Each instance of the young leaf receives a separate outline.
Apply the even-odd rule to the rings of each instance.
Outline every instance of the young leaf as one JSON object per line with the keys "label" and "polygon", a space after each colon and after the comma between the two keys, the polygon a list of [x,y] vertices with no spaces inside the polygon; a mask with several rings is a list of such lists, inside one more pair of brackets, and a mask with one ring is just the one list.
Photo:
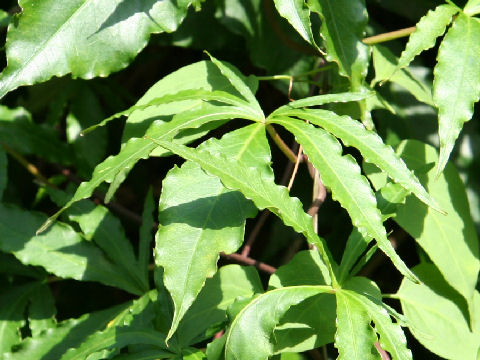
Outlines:
{"label": "young leaf", "polygon": [[276,326],[279,322],[283,314],[292,306],[299,303],[308,298],[319,294],[332,292],[331,286],[311,286],[305,285],[301,286],[284,287],[267,292],[257,297],[245,306],[238,314],[233,321],[226,335],[225,352],[225,359],[228,360],[234,359],[265,360],[270,356],[274,354],[274,345],[271,339],[272,334]]}
{"label": "young leaf", "polygon": [[42,286],[41,282],[33,282],[10,288],[6,291],[2,291],[2,295],[0,295],[0,354],[11,351],[12,346],[17,345],[21,340],[21,336],[20,329],[25,325],[25,321],[24,317],[29,298]]}
{"label": "young leaf", "polygon": [[448,165],[437,180],[434,169],[431,169],[425,174],[427,165],[436,162],[438,157],[434,148],[417,141],[409,140],[401,143],[397,150],[410,168],[417,171],[417,175],[448,214],[442,215],[421,203],[415,198],[411,196],[407,198],[405,205],[400,205],[394,218],[396,222],[410,234],[425,251],[450,285],[466,298],[467,302],[472,306],[473,296],[480,267],[478,239],[475,227],[471,218],[469,206],[465,191],[465,187],[458,173],[452,164]]}
{"label": "young leaf", "polygon": [[361,175],[360,168],[351,155],[342,156],[341,146],[335,138],[324,130],[291,118],[281,119],[275,118],[270,120],[281,125],[294,134],[297,140],[303,147],[311,162],[320,173],[323,184],[332,191],[332,197],[338,201],[348,211],[354,226],[358,227],[361,232],[376,239],[380,249],[388,256],[400,272],[414,281],[416,278],[396,253],[387,237],[373,192],[366,178]]}
{"label": "young leaf", "polygon": [[375,344],[377,337],[374,330],[370,324],[370,319],[368,313],[358,301],[346,291],[340,291],[336,293],[337,307],[337,331],[335,337],[335,345],[339,352],[338,360],[377,360],[381,359],[380,355],[376,349]]}
{"label": "young leaf", "polygon": [[220,71],[228,80],[231,84],[245,99],[256,111],[257,115],[260,119],[264,119],[263,112],[251,89],[245,81],[244,82],[243,76],[237,69],[228,63],[219,60],[208,54],[211,60],[217,67]]}
{"label": "young leaf", "polygon": [[228,265],[220,268],[213,278],[206,280],[205,285],[195,301],[186,313],[179,325],[177,333],[178,343],[183,346],[200,342],[207,339],[210,334],[208,330],[212,326],[220,324],[227,320],[226,311],[229,306],[238,298],[251,298],[254,294],[263,292],[263,287],[256,269],[252,267],[245,267],[237,265]]}
{"label": "young leaf", "polygon": [[287,112],[288,113],[293,108],[300,108],[305,107],[318,106],[323,105],[329,103],[341,103],[358,101],[363,100],[369,97],[374,95],[374,92],[348,92],[342,93],[320,95],[308,97],[303,99],[293,101],[286,105],[282,106],[274,111],[269,117],[276,115],[281,115]]}
{"label": "young leaf", "polygon": [[[164,180],[159,206],[159,228],[156,235],[155,264],[164,268],[164,284],[170,293],[175,306],[174,317],[167,341],[175,331],[179,322],[202,288],[207,277],[212,277],[216,270],[216,264],[220,252],[231,253],[236,251],[243,243],[245,218],[256,216],[256,208],[239,191],[230,191],[224,187],[218,178],[205,174],[198,164],[188,162],[181,167],[172,169]],[[263,124],[254,124],[225,135],[221,140],[215,140],[202,144],[201,149],[214,153],[221,153],[233,161],[240,163],[247,167],[254,167],[265,170],[269,177],[274,177],[268,164],[270,164],[270,151]]]}
{"label": "young leaf", "polygon": [[323,128],[338,138],[347,146],[352,146],[359,150],[366,161],[375,165],[382,170],[394,181],[400,184],[406,189],[413,193],[423,202],[438,211],[443,212],[437,203],[427,192],[415,176],[412,171],[408,169],[404,162],[394,151],[391,146],[384,144],[383,140],[376,132],[368,130],[359,122],[348,116],[340,116],[328,110],[307,110],[302,112],[291,112],[290,115],[295,115]]}
{"label": "young leaf", "polygon": [[207,172],[220,178],[223,184],[228,188],[241,191],[245,197],[252,200],[259,209],[263,209],[267,208],[281,218],[285,224],[304,234],[308,241],[317,247],[322,255],[322,259],[332,276],[331,264],[323,239],[319,238],[313,228],[311,217],[304,212],[300,201],[296,198],[290,197],[286,188],[275,184],[271,178],[263,176],[259,170],[245,166],[245,165],[234,160],[225,158],[221,154],[213,155],[205,151],[194,150],[174,142],[169,142],[150,139],[155,143],[171,151],[188,160],[196,162]]}
{"label": "young leaf", "polygon": [[312,45],[316,46],[314,38],[312,32],[310,20],[310,13],[309,9],[305,5],[305,0],[274,0],[275,5],[277,10],[281,16],[285,18],[302,37],[305,40]]}
{"label": "young leaf", "polygon": [[433,91],[434,101],[438,109],[440,149],[440,154],[437,166],[437,175],[444,169],[455,142],[465,122],[470,120],[473,114],[473,107],[480,97],[480,68],[477,61],[480,56],[480,19],[469,17],[463,14],[459,14],[441,44],[438,52],[437,61],[434,71],[434,78]]}
{"label": "young leaf", "polygon": [[0,250],[13,253],[23,264],[42,266],[48,271],[60,277],[89,281],[97,281],[112,286],[116,286],[134,294],[141,294],[143,290],[138,288],[137,284],[123,277],[121,270],[107,259],[99,248],[84,239],[69,226],[60,222],[52,226],[51,230],[40,236],[35,236],[35,231],[45,220],[45,215],[39,213],[29,212],[10,205],[0,204],[0,231],[3,235],[0,239]]}
{"label": "young leaf", "polygon": [[[95,168],[91,180],[82,183],[77,189],[72,199],[59,211],[47,220],[37,231],[38,234],[47,229],[60,214],[74,203],[83,199],[90,197],[95,189],[104,181],[112,184],[106,196],[105,201],[109,201],[115,191],[138,160],[148,157],[151,152],[155,149],[156,145],[150,141],[142,138],[133,138],[127,142],[117,155],[109,157]],[[198,127],[209,122],[239,117],[243,117],[244,113],[228,106],[224,107],[216,106],[214,110],[210,108],[201,109],[187,114],[183,113],[175,117],[169,122],[154,122],[147,131],[146,135],[153,138],[160,138],[167,139],[172,138],[180,131],[184,129]]]}
{"label": "young leaf", "polygon": [[349,78],[353,84],[360,84],[362,79],[366,76],[368,64],[368,47],[361,42],[367,21],[367,12],[363,0],[309,0],[308,5],[312,11],[318,13],[322,20],[321,30],[321,34],[324,39],[327,52],[327,60],[337,62],[340,74]]}
{"label": "young leaf", "polygon": [[397,296],[400,300],[403,311],[410,325],[410,331],[421,344],[434,353],[445,359],[476,359],[478,349],[480,345],[480,331],[471,331],[468,320],[460,305],[462,299],[458,299],[458,295],[445,281],[438,269],[432,264],[424,263],[414,268],[415,273],[422,279],[422,284],[413,284],[406,279],[404,279],[398,291]]}
{"label": "young leaf", "polygon": [[403,68],[409,65],[414,58],[423,51],[431,48],[435,45],[436,39],[444,33],[446,28],[450,23],[453,17],[459,10],[458,8],[449,4],[442,4],[431,10],[423,17],[419,21],[416,26],[416,30],[411,34],[408,42],[398,61],[397,69]]}
{"label": "young leaf", "polygon": [[125,67],[147,43],[150,34],[175,30],[185,15],[189,3],[183,2],[180,7],[176,2],[168,0],[149,5],[138,2],[120,2],[113,0],[106,0],[99,3],[93,0],[82,1],[74,0],[64,0],[61,4],[53,0],[39,2],[34,0],[21,0],[18,5],[24,10],[17,16],[15,26],[9,26],[6,48],[8,65],[0,77],[0,99],[9,91],[23,85],[29,85],[47,80],[54,76],[61,76],[70,73],[75,77],[88,79],[97,76],[106,76]]}

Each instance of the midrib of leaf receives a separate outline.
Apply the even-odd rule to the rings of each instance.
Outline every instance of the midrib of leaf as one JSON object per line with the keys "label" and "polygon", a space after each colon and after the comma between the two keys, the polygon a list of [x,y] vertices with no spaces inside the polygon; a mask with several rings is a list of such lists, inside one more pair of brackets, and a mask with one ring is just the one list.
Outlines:
{"label": "midrib of leaf", "polygon": [[257,126],[250,134],[246,141],[243,145],[239,152],[235,157],[236,160],[241,160],[242,157],[250,144],[255,137],[258,132],[264,127],[262,126]]}
{"label": "midrib of leaf", "polygon": [[[352,315],[349,307],[345,304],[345,309],[347,313],[347,317],[349,324],[350,329],[354,329],[354,323]],[[356,353],[355,357],[356,359],[360,359],[357,349],[358,349],[358,345],[356,336],[353,336],[352,339],[353,344],[354,342],[355,355]],[[342,293],[343,294],[339,296],[343,296],[348,297]]]}
{"label": "midrib of leaf", "polygon": [[[33,58],[37,57],[40,53],[44,51],[47,46],[57,35],[63,28],[71,22],[72,18],[74,18],[83,8],[89,4],[89,0],[87,0],[79,7],[75,10],[72,13],[67,19],[48,39],[44,41],[41,45],[27,60],[24,65],[19,68],[9,75],[7,79],[6,85],[10,85],[18,73],[22,73],[27,65],[29,65]],[[4,89],[7,86],[3,86]],[[0,97],[1,99],[1,94]]]}
{"label": "midrib of leaf", "polygon": [[[305,134],[302,129],[296,126],[296,121],[292,119],[278,119],[280,124],[284,122],[288,121],[289,126],[295,126],[298,131],[303,133],[305,137],[312,147],[316,149],[318,154],[323,160],[326,165],[335,176],[338,182],[341,186],[344,191],[348,194],[349,198],[353,200],[357,209],[362,215],[363,218],[366,219],[369,225],[373,229],[375,229],[375,224],[371,223],[369,217],[363,212],[362,208],[358,202],[354,193],[351,192],[344,184],[341,180],[341,178],[334,168],[332,168],[329,161],[325,157],[321,151],[319,151],[319,144],[314,143],[309,136]],[[380,239],[386,236],[384,234],[380,234],[375,230],[374,234],[373,238]],[[274,122],[277,122],[275,118]]]}

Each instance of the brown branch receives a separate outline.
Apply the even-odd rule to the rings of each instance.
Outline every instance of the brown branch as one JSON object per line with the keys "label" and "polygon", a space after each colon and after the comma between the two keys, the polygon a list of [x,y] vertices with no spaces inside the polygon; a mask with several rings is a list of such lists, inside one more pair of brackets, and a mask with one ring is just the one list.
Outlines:
{"label": "brown branch", "polygon": [[245,265],[255,266],[258,269],[262,271],[267,273],[272,274],[276,271],[276,268],[272,266],[256,260],[249,257],[244,256],[240,254],[235,253],[231,254],[226,254],[222,252],[220,255],[224,258],[228,260],[231,260],[238,263]]}
{"label": "brown branch", "polygon": [[267,126],[266,124],[266,129],[269,134],[272,138],[272,139],[278,147],[292,163],[296,163],[297,159],[297,158],[293,151],[288,147],[280,136],[276,131],[272,125],[268,124]]}

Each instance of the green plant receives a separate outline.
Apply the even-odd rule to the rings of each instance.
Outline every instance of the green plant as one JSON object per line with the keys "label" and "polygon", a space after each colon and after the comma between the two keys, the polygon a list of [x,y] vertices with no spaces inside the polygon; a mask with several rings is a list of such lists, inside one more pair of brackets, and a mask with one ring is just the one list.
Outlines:
{"label": "green plant", "polygon": [[[282,358],[397,359],[426,358],[425,348],[446,359],[480,359],[479,211],[468,204],[478,205],[478,129],[467,128],[459,149],[450,156],[464,123],[474,116],[474,105],[480,97],[480,39],[479,0],[470,0],[461,7],[449,1],[436,7],[433,1],[411,1],[413,21],[426,12],[416,27],[390,33],[382,30],[382,10],[400,22],[402,15],[397,2],[370,4],[360,0],[264,0],[172,1],[19,0],[18,14],[13,3],[0,14],[0,26],[6,27],[6,65],[0,77],[0,200],[0,352],[2,359],[252,359]],[[430,48],[448,30],[439,47],[432,88],[428,76],[434,68],[428,55],[415,67],[408,67],[415,56]],[[264,240],[261,262],[250,257],[250,250],[262,227]],[[441,155],[432,145],[431,122],[437,108]],[[395,249],[401,239],[415,239],[407,245],[409,254],[402,259]],[[387,268],[384,278],[369,268],[377,261]],[[412,34],[399,58],[401,43],[394,39]],[[294,150],[284,140],[295,138]],[[121,117],[127,117],[123,131],[119,125]],[[163,63],[175,71],[158,70]],[[264,226],[269,212],[281,221],[269,219]],[[365,38],[366,31],[379,34]],[[285,167],[284,180],[277,177]]]}

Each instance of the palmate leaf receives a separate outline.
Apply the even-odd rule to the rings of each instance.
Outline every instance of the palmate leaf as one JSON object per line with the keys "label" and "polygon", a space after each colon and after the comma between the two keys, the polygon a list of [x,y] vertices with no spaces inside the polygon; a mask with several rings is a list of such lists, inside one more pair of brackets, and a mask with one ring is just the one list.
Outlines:
{"label": "palmate leaf", "polygon": [[271,337],[274,330],[281,318],[290,307],[303,301],[313,296],[324,293],[332,293],[332,287],[323,285],[305,285],[299,286],[284,287],[270,291],[257,297],[246,305],[238,314],[233,321],[226,335],[225,352],[225,360],[238,359],[265,360],[270,356],[274,354],[274,341]]}
{"label": "palmate leaf", "polygon": [[[256,215],[256,208],[239,191],[231,191],[224,187],[218,178],[207,174],[195,163],[187,162],[180,169],[175,168],[170,171],[163,182],[159,206],[159,228],[156,235],[155,264],[164,268],[164,283],[172,298],[175,308],[174,316],[167,340],[174,333],[180,321],[202,288],[207,277],[212,277],[216,270],[216,265],[220,252],[231,253],[236,251],[243,243],[245,219]],[[227,134],[220,140],[211,140],[203,144],[198,148],[216,154],[221,153],[233,161],[238,162],[247,167],[255,167],[261,170],[266,177],[274,178],[269,165],[271,160],[270,151],[263,124],[254,124]]]}
{"label": "palmate leaf", "polygon": [[311,27],[310,16],[310,10],[306,6],[304,0],[274,0],[275,5],[277,10],[281,16],[285,18],[302,37],[306,41],[314,46],[316,46]]}
{"label": "palmate leaf", "polygon": [[464,185],[455,167],[451,164],[447,166],[442,174],[436,179],[435,170],[427,167],[439,160],[436,151],[433,147],[417,141],[409,140],[401,143],[397,151],[404,159],[409,167],[417,172],[417,176],[437,199],[448,215],[442,215],[421,203],[415,198],[411,196],[407,198],[405,205],[400,205],[396,213],[394,220],[412,236],[428,255],[432,262],[436,265],[446,281],[466,299],[472,312],[473,306],[473,297],[480,267],[478,237],[471,216]]}
{"label": "palmate leaf", "polygon": [[[302,203],[296,198],[291,198],[288,193],[285,187],[276,185],[270,177],[263,177],[261,171],[254,168],[250,168],[239,162],[226,158],[220,154],[213,155],[205,151],[194,150],[174,142],[161,141],[150,139],[155,143],[186,159],[197,163],[207,172],[218,177],[227,188],[240,191],[247,198],[252,200],[259,209],[263,209],[267,208],[274,213],[279,216],[286,225],[291,227],[298,232],[304,234],[308,241],[319,249],[326,266],[321,269],[328,275],[333,273],[332,266],[326,248],[324,241],[314,231],[311,217],[303,211]],[[329,279],[328,282],[335,281]]]}
{"label": "palmate leaf", "polygon": [[459,14],[439,47],[437,62],[434,71],[433,98],[438,109],[440,150],[440,154],[437,166],[437,175],[444,169],[455,142],[465,122],[470,120],[473,114],[473,107],[480,97],[480,68],[477,61],[480,56],[480,20],[463,14]]}
{"label": "palmate leaf", "polygon": [[354,225],[362,232],[376,239],[380,249],[388,256],[400,272],[415,282],[416,278],[396,253],[386,235],[379,210],[376,205],[376,200],[372,190],[366,178],[361,175],[360,167],[350,155],[342,156],[342,149],[340,143],[331,135],[324,130],[291,118],[281,119],[275,118],[270,121],[281,125],[294,134],[297,140],[302,146],[309,159],[319,172],[323,183],[326,187],[331,189],[333,198],[339,201],[342,206],[348,211]]}
{"label": "palmate leaf", "polygon": [[13,253],[25,265],[36,265],[44,267],[47,271],[63,278],[72,278],[78,280],[97,281],[110,286],[115,286],[135,294],[144,293],[135,283],[123,277],[121,269],[107,259],[100,249],[77,233],[68,224],[57,223],[47,233],[35,237],[35,231],[45,220],[45,215],[20,209],[12,205],[0,204],[0,230],[2,234],[0,241],[0,251]]}
{"label": "palmate leaf", "polygon": [[0,99],[9,91],[23,85],[29,85],[47,80],[54,76],[60,76],[70,73],[75,77],[89,79],[96,76],[106,76],[112,72],[125,68],[137,54],[147,43],[150,34],[175,30],[185,15],[189,1],[157,1],[153,0],[129,2],[113,0],[99,2],[92,0],[65,0],[60,3],[53,0],[42,1],[28,0],[20,0],[19,4],[23,11],[9,27],[6,46],[8,65],[0,77]]}
{"label": "palmate leaf", "polygon": [[366,76],[368,65],[368,47],[361,42],[368,19],[364,1],[360,0],[308,0],[308,5],[312,11],[318,13],[322,20],[321,34],[324,39],[327,52],[327,60],[337,62],[340,74],[351,79],[352,84],[360,85],[362,79]]}
{"label": "palmate leaf", "polygon": [[[56,218],[66,209],[76,202],[91,196],[93,192],[101,183],[106,182],[112,183],[106,197],[106,201],[110,200],[114,192],[123,181],[128,173],[139,160],[147,158],[156,146],[151,141],[141,138],[134,138],[129,140],[117,155],[109,157],[95,168],[91,180],[80,185],[72,199],[58,212],[48,219],[37,232],[39,233],[47,229]],[[215,106],[215,109],[210,108],[197,110],[187,113],[189,114],[182,113],[175,117],[169,122],[154,122],[147,131],[146,135],[153,138],[161,138],[166,139],[174,137],[179,131],[189,128],[196,128],[209,122],[241,117],[245,115],[244,111],[239,111],[232,107],[228,106],[225,107]]]}
{"label": "palmate leaf", "polygon": [[442,211],[437,203],[427,192],[411,170],[408,169],[404,162],[394,151],[391,146],[385,144],[379,135],[375,132],[367,129],[359,122],[348,116],[340,116],[328,110],[310,110],[301,111],[293,111],[287,115],[297,116],[323,128],[338,138],[347,146],[352,146],[359,150],[366,161],[375,165],[386,173],[394,182],[398,183],[411,192],[424,203],[438,211]]}
{"label": "palmate leaf", "polygon": [[423,17],[419,21],[416,26],[416,30],[410,35],[409,40],[405,48],[400,57],[396,70],[400,69],[409,65],[414,58],[423,51],[431,48],[435,45],[436,39],[444,33],[446,28],[452,20],[452,18],[460,9],[450,4],[442,4],[431,10]]}
{"label": "palmate leaf", "polygon": [[[393,359],[404,360],[412,360],[412,353],[407,347],[406,338],[399,324],[393,322],[381,302],[381,295],[377,287],[369,279],[356,277],[351,279],[345,284],[345,288],[336,292],[337,302],[337,324],[338,328],[335,345],[338,347],[341,359],[380,359],[380,355],[373,344],[377,341],[377,333],[379,336],[379,342],[383,349],[389,352]],[[374,329],[369,325],[373,321]]]}
{"label": "palmate leaf", "polygon": [[[405,279],[399,288],[396,298],[400,299],[402,309],[408,320],[411,332],[421,344],[434,353],[446,359],[477,359],[477,352],[480,345],[480,329],[471,329],[463,308],[461,298],[445,281],[438,269],[432,264],[423,263],[415,267],[414,270],[422,280],[422,284],[413,284]],[[480,295],[477,291],[475,296],[479,299]],[[479,319],[477,314],[475,320]]]}

